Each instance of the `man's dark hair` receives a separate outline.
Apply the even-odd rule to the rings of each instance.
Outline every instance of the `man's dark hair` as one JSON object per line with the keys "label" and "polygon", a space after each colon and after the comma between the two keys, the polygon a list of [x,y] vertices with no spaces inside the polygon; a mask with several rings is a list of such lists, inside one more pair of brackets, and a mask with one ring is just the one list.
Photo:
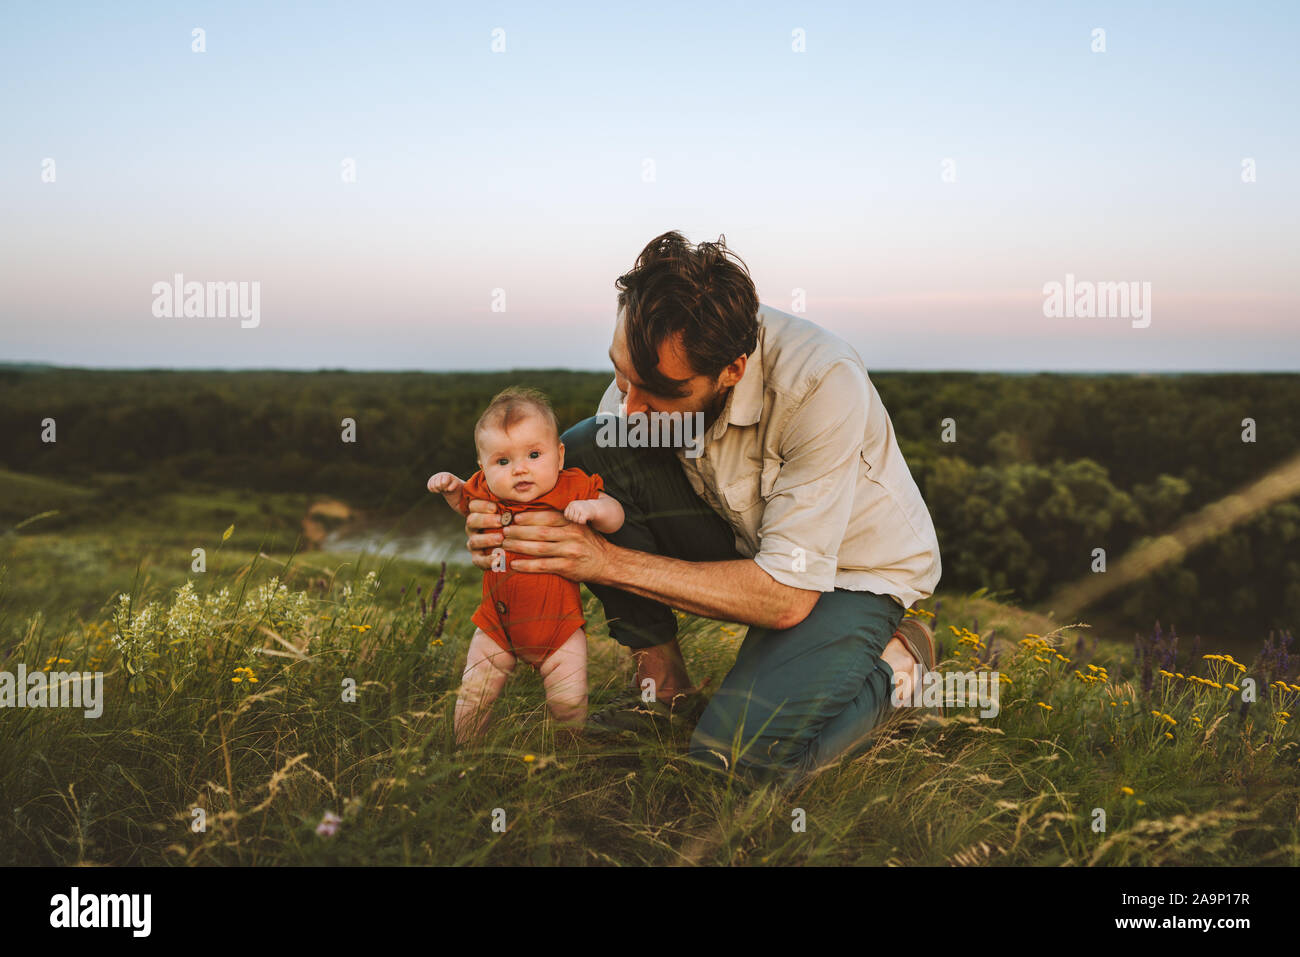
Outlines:
{"label": "man's dark hair", "polygon": [[619,307],[625,310],[625,332],[629,356],[642,385],[655,394],[670,397],[686,395],[685,379],[672,379],[658,371],[658,348],[665,339],[680,332],[687,359],[695,374],[716,378],[723,369],[738,358],[753,352],[757,343],[759,301],[755,286],[743,261],[725,246],[725,234],[716,243],[706,242],[693,246],[676,230],[657,236],[642,250],[632,270],[616,279]]}

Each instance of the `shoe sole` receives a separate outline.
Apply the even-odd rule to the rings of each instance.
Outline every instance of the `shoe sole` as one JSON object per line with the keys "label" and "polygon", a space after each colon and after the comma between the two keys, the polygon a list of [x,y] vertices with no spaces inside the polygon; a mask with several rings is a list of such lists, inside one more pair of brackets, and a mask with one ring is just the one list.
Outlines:
{"label": "shoe sole", "polygon": [[[634,733],[639,734],[654,730],[661,733],[670,733],[674,727],[697,722],[707,703],[702,700],[698,693],[674,697],[688,699],[676,705],[664,705],[661,701],[653,708],[647,705],[625,708],[610,712],[600,711],[588,718],[587,727],[600,731],[615,733]],[[625,719],[626,723],[613,723],[599,716],[607,713]]]}

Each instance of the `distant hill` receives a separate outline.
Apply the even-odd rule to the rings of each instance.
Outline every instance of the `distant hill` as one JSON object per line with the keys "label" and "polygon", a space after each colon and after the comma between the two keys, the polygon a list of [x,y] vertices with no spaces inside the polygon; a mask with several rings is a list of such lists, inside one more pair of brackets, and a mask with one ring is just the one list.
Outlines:
{"label": "distant hill", "polygon": [[34,373],[51,371],[59,367],[49,363],[17,362],[0,361],[0,371]]}

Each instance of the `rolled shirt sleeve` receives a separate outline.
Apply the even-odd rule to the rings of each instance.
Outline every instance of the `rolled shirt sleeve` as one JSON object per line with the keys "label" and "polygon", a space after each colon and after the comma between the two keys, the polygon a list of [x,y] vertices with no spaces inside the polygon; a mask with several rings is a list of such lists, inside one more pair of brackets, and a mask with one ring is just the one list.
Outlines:
{"label": "rolled shirt sleeve", "polygon": [[825,592],[834,590],[839,550],[853,513],[855,493],[862,467],[861,453],[868,414],[869,389],[862,370],[847,360],[831,364],[794,411],[782,432],[780,448],[781,463],[773,482],[766,474],[761,489],[765,504],[759,528],[760,549],[753,559],[775,580],[792,587]]}

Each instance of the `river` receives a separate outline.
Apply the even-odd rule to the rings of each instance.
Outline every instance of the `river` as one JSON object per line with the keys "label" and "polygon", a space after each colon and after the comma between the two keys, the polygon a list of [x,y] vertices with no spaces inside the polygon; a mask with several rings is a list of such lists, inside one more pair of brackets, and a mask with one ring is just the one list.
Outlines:
{"label": "river", "polygon": [[371,555],[397,558],[434,564],[444,561],[468,564],[469,558],[465,546],[466,537],[463,519],[450,514],[436,518],[426,516],[419,519],[389,518],[350,523],[329,533],[320,545],[323,551],[354,553],[365,552]]}

